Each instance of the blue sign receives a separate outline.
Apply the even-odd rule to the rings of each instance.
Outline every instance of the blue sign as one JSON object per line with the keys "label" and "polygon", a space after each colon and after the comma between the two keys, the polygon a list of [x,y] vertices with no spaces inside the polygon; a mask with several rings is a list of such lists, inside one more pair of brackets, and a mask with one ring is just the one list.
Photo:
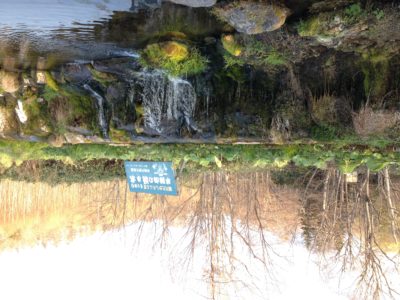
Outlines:
{"label": "blue sign", "polygon": [[135,192],[164,195],[177,195],[177,190],[174,173],[171,162],[133,162],[125,161],[125,169],[128,182],[131,192]]}

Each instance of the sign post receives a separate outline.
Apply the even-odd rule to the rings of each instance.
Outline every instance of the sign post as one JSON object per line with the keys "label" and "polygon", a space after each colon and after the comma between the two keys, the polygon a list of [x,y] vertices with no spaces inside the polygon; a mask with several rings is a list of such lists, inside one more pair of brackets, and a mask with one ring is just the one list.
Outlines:
{"label": "sign post", "polygon": [[174,171],[173,170],[171,162],[135,162],[125,161],[125,169],[130,191],[133,192],[153,194],[164,195],[178,195],[177,190]]}

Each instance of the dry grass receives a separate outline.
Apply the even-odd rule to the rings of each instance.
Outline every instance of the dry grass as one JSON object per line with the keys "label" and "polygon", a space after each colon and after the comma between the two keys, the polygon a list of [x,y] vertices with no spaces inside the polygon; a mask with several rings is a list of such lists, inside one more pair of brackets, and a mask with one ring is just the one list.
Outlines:
{"label": "dry grass", "polygon": [[378,110],[374,111],[371,107],[364,107],[358,112],[353,114],[353,125],[355,130],[357,134],[361,136],[365,136],[384,133],[387,130],[395,127],[399,123],[400,119],[400,113],[386,110]]}
{"label": "dry grass", "polygon": [[[219,189],[224,190],[224,186],[212,187],[213,173],[186,179],[181,186],[180,197],[168,197],[130,193],[127,189],[125,180],[118,180],[95,183],[86,183],[62,184],[54,186],[39,182],[30,183],[5,180],[0,182],[0,249],[21,247],[38,243],[56,242],[66,237],[73,239],[76,235],[89,234],[96,230],[117,228],[134,221],[142,221],[151,222],[157,220],[166,220],[169,225],[180,226],[186,226],[189,218],[193,215],[200,197],[211,199],[213,193]],[[272,185],[262,184],[266,180],[265,176],[257,173],[250,173],[246,175],[230,175],[228,179],[237,218],[241,219],[248,218],[250,223],[255,224],[256,220],[255,214],[247,215],[247,204],[249,196],[254,195],[260,203],[264,203],[262,208],[265,212],[263,218],[269,228],[283,238],[290,238],[290,232],[295,230],[297,224],[298,196],[295,190],[274,187],[274,191],[268,190]],[[227,215],[230,210],[227,206],[228,196],[225,189],[225,193],[218,193],[219,201],[224,204],[222,213]],[[199,194],[199,189],[203,190],[203,195]],[[249,193],[255,187],[254,194]]]}
{"label": "dry grass", "polygon": [[334,95],[327,92],[319,97],[313,95],[309,92],[309,103],[312,119],[313,117],[314,122],[321,126],[329,126],[334,125],[347,126],[351,121],[351,109],[349,100],[341,97],[337,97]]}

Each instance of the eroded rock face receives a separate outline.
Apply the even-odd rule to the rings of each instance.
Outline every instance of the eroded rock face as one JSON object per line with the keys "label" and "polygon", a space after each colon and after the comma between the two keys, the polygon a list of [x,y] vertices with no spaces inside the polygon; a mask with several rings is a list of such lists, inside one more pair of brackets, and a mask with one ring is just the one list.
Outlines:
{"label": "eroded rock face", "polygon": [[287,17],[290,13],[290,10],[286,7],[274,4],[251,2],[239,2],[241,3],[230,4],[216,8],[215,10],[217,15],[223,19],[239,32],[247,34],[258,34],[273,31],[279,29],[285,22]]}
{"label": "eroded rock face", "polygon": [[195,8],[202,7],[210,7],[215,5],[216,4],[216,0],[168,0],[168,2],[172,2],[173,3]]}
{"label": "eroded rock face", "polygon": [[17,124],[15,112],[11,109],[4,107],[0,107],[0,136],[4,136],[11,135],[17,133],[18,129],[18,124]]}

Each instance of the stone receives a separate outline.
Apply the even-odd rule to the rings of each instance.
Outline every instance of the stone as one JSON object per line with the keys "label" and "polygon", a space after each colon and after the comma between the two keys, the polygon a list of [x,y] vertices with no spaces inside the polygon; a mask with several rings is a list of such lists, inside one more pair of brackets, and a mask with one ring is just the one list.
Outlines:
{"label": "stone", "polygon": [[64,134],[64,137],[67,143],[72,144],[81,144],[86,142],[85,137],[83,135],[69,132],[68,132]]}
{"label": "stone", "polygon": [[17,92],[20,88],[19,74],[15,72],[12,72],[0,71],[0,85],[1,89],[8,93],[13,93]]}
{"label": "stone", "polygon": [[189,51],[187,46],[181,43],[171,41],[169,42],[161,43],[160,45],[161,49],[165,55],[167,57],[171,60],[179,62],[187,58],[189,54]]}
{"label": "stone", "polygon": [[215,0],[166,0],[169,2],[190,7],[198,8],[199,7],[211,7],[215,5],[217,1]]}
{"label": "stone", "polygon": [[290,13],[289,9],[283,6],[261,2],[240,2],[238,3],[230,4],[215,8],[215,13],[238,31],[238,32],[248,34],[259,34],[276,30],[280,28],[285,22]]}
{"label": "stone", "polygon": [[46,78],[45,72],[43,71],[37,71],[36,76],[36,83],[39,84],[45,84],[47,83]]}

